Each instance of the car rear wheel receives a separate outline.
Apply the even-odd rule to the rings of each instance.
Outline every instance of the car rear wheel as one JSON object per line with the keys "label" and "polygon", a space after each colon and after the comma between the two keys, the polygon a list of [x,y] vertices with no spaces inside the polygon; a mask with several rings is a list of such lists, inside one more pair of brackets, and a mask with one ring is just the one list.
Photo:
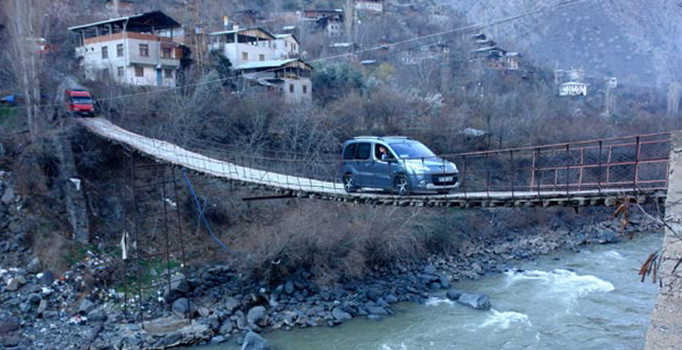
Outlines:
{"label": "car rear wheel", "polygon": [[395,178],[394,185],[394,189],[397,194],[401,196],[409,195],[410,191],[410,186],[409,181],[407,177],[403,175],[400,175]]}
{"label": "car rear wheel", "polygon": [[345,174],[342,179],[344,188],[345,191],[349,193],[356,192],[357,190],[354,177],[353,174],[348,173],[350,174]]}

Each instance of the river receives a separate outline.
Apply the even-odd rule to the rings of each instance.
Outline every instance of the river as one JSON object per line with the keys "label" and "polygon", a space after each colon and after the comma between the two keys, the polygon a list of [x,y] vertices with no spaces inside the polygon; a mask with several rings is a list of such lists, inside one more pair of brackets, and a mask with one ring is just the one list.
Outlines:
{"label": "river", "polygon": [[[588,246],[578,253],[562,252],[540,257],[534,261],[519,262],[514,265],[517,270],[501,274],[492,274],[475,281],[463,281],[453,284],[453,288],[489,294],[492,305],[491,311],[479,311],[448,301],[444,295],[433,297],[424,304],[403,303],[392,306],[396,314],[380,321],[358,318],[334,328],[323,327],[269,332],[263,335],[276,350],[330,349],[335,350],[503,349],[641,349],[644,344],[644,338],[658,288],[650,280],[641,284],[637,272],[645,257],[661,246],[662,234],[640,236],[631,241],[626,239],[617,244]],[[235,344],[216,346],[202,346],[201,350],[238,349]]]}

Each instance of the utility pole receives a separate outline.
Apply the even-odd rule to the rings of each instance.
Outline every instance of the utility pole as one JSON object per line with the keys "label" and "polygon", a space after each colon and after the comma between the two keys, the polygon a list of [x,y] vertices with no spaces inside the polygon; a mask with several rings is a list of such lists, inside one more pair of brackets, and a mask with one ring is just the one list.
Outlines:
{"label": "utility pole", "polygon": [[191,17],[191,27],[188,32],[188,36],[191,40],[190,45],[192,49],[192,53],[195,58],[194,63],[198,69],[199,72],[203,72],[204,68],[207,63],[206,53],[204,49],[206,47],[204,29],[200,21],[200,17],[199,0],[188,0],[187,6]]}
{"label": "utility pole", "polygon": [[354,33],[356,21],[356,15],[354,5],[354,0],[345,0],[344,11],[344,27],[346,34],[350,41],[355,42],[355,33]]}
{"label": "utility pole", "polygon": [[612,112],[611,104],[612,96],[612,92],[611,94],[612,87],[607,82],[605,97],[605,109],[604,114],[607,118],[608,117],[610,116]]}
{"label": "utility pole", "polygon": [[113,14],[113,18],[117,18],[120,17],[119,6],[119,4],[120,0],[112,0]]}

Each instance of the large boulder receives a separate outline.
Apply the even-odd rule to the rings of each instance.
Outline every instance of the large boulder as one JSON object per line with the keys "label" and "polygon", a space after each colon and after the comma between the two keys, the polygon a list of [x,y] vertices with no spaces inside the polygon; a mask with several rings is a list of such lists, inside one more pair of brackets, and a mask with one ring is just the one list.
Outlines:
{"label": "large boulder", "polygon": [[14,190],[10,187],[7,187],[4,192],[0,200],[3,204],[8,206],[14,202],[15,198],[15,194]]}
{"label": "large boulder", "polygon": [[374,315],[388,315],[390,314],[388,310],[386,308],[379,306],[367,306],[366,309],[369,314]]}
{"label": "large boulder", "polygon": [[241,304],[236,298],[228,298],[224,303],[223,307],[222,307],[228,314],[232,314]]}
{"label": "large boulder", "polygon": [[91,301],[88,299],[84,299],[81,303],[78,309],[78,313],[82,315],[85,315],[96,308],[96,304]]}
{"label": "large boulder", "polygon": [[452,289],[447,292],[447,298],[454,301],[457,301],[459,298],[464,292],[460,290],[454,289]]}
{"label": "large boulder", "polygon": [[189,284],[186,278],[183,274],[179,273],[171,277],[170,290],[168,287],[164,292],[164,299],[169,303],[174,301],[179,298],[184,297],[189,291]]}
{"label": "large boulder", "polygon": [[245,336],[244,341],[242,345],[241,350],[271,350],[266,340],[257,334],[253,332],[249,331]]}
{"label": "large boulder", "polygon": [[252,325],[259,326],[265,326],[267,322],[266,321],[267,310],[262,306],[255,306],[248,311],[247,316],[247,321],[249,325],[254,326]]}
{"label": "large boulder", "polygon": [[483,294],[467,293],[466,292],[461,294],[457,300],[458,303],[466,305],[479,310],[490,310],[491,306],[490,300],[488,296]]}
{"label": "large boulder", "polygon": [[40,261],[38,257],[34,257],[28,265],[27,267],[27,271],[32,274],[36,274],[40,272]]}
{"label": "large boulder", "polygon": [[15,291],[20,288],[20,284],[17,278],[11,278],[7,283],[6,289],[9,291]]}
{"label": "large boulder", "polygon": [[95,323],[100,322],[104,322],[107,320],[108,316],[104,310],[100,309],[96,309],[91,311],[87,314],[88,322],[92,322]]}
{"label": "large boulder", "polygon": [[337,321],[342,322],[352,319],[352,316],[348,313],[344,311],[340,308],[339,307],[335,307],[332,311],[332,315]]}
{"label": "large boulder", "polygon": [[190,301],[186,298],[178,298],[173,302],[172,306],[172,310],[175,315],[180,318],[185,318],[189,317],[191,318],[196,311],[196,309],[194,305],[190,303]]}

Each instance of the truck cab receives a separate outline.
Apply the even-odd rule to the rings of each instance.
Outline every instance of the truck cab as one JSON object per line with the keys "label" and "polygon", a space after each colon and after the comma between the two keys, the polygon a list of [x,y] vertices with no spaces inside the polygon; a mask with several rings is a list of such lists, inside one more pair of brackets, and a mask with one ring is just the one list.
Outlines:
{"label": "truck cab", "polygon": [[65,89],[64,94],[64,99],[65,107],[68,113],[73,116],[95,117],[93,100],[89,91],[82,89]]}

